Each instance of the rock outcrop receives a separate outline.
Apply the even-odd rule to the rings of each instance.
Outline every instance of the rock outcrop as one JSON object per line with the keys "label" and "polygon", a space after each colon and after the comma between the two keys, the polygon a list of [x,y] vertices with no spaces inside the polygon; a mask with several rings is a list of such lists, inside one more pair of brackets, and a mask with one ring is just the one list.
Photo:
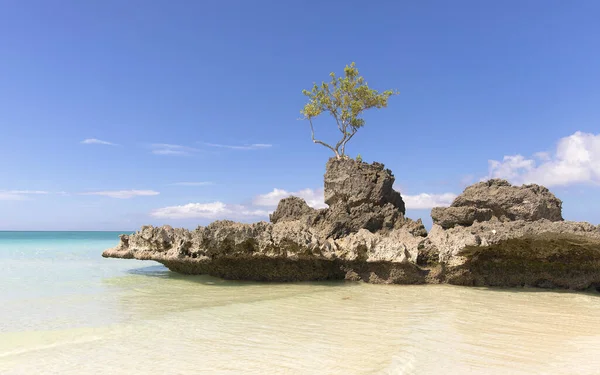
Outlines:
{"label": "rock outcrop", "polygon": [[279,201],[277,208],[270,216],[270,221],[274,224],[281,222],[298,220],[305,216],[309,216],[312,214],[316,213],[316,210],[308,205],[304,199],[292,196],[283,199]]}
{"label": "rock outcrop", "polygon": [[494,217],[502,221],[512,221],[516,220],[533,221],[544,219],[552,221],[562,221],[562,202],[551,193],[547,188],[534,184],[517,187],[511,185],[508,181],[499,179],[493,179],[472,185],[466,188],[463,193],[454,200],[450,207],[444,208],[434,208],[431,215],[434,223],[448,229],[456,225],[470,225],[477,221],[487,221]]}
{"label": "rock outcrop", "polygon": [[349,159],[339,159],[333,158],[328,161],[324,178],[324,202],[332,207],[339,205],[351,208],[367,204],[380,207],[389,204],[396,208],[404,215],[405,211],[404,203],[399,192],[393,190],[394,177],[390,169],[385,169],[383,164],[377,162],[370,164]]}
{"label": "rock outcrop", "polygon": [[286,281],[343,279],[383,283],[424,283],[427,272],[416,265],[419,244],[427,233],[421,221],[413,221],[404,217],[404,203],[399,193],[393,190],[394,176],[380,163],[369,164],[347,159],[331,159],[327,164],[325,178],[325,200],[329,208],[317,210],[309,207],[303,199],[296,197],[282,199],[270,217],[270,223],[241,224],[230,221],[217,221],[205,227],[200,227],[193,231],[166,226],[158,228],[147,226],[131,236],[124,235],[116,248],[107,250],[102,254],[106,257],[148,259],[158,261],[174,271],[187,274],[206,274],[231,279]]}
{"label": "rock outcrop", "polygon": [[442,269],[440,281],[459,285],[512,287],[525,286],[553,288],[583,289],[600,286],[600,226],[577,222],[552,222],[546,219],[535,221],[520,221],[502,222],[495,220],[477,223],[467,227],[458,226],[445,230],[440,226],[434,225],[423,246],[430,252],[439,254],[439,261]]}
{"label": "rock outcrop", "polygon": [[375,283],[445,283],[482,286],[529,286],[580,289],[600,286],[600,226],[564,221],[561,212],[562,202],[544,187],[536,185],[513,186],[506,181],[495,179],[469,186],[449,207],[432,209],[433,227],[428,234],[420,220],[414,221],[405,217],[405,206],[400,193],[393,190],[394,176],[382,163],[369,164],[346,159],[331,159],[326,166],[324,195],[328,208],[318,210],[308,206],[303,199],[296,197],[283,198],[270,216],[270,222],[243,224],[230,221],[220,221],[192,230],[146,226],[132,235],[123,235],[118,246],[103,253],[104,257],[147,259],[158,261],[174,271],[186,274],[207,274],[229,279],[275,281],[323,280],[342,279]]}
{"label": "rock outcrop", "polygon": [[433,209],[431,214],[434,224],[426,239],[421,245],[420,252],[429,260],[437,255],[440,268],[439,280],[452,284],[486,286],[529,286],[580,289],[600,286],[600,227],[585,223],[563,221],[561,210],[562,202],[546,188],[538,185],[513,186],[505,180],[494,179],[467,187],[463,193],[456,198],[450,207]]}

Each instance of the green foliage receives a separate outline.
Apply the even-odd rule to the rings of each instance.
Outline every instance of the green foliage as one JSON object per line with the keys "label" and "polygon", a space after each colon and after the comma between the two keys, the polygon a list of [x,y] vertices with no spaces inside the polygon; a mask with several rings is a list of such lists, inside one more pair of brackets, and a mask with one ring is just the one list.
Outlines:
{"label": "green foliage", "polygon": [[358,162],[362,162],[363,160],[361,154],[358,154],[356,157],[356,161]]}
{"label": "green foliage", "polygon": [[[369,88],[363,77],[360,76],[354,62],[350,66],[346,66],[344,70],[344,77],[336,77],[335,73],[330,73],[331,80],[329,83],[323,82],[319,85],[315,83],[311,91],[303,90],[303,94],[309,97],[309,101],[300,112],[310,123],[313,141],[331,149],[339,159],[344,156],[346,144],[365,123],[361,116],[366,109],[387,107],[389,97],[399,93],[392,90],[387,90],[380,93],[376,90]],[[329,113],[336,121],[339,130],[342,134],[342,138],[338,141],[334,147],[316,139],[312,120],[324,112]]]}

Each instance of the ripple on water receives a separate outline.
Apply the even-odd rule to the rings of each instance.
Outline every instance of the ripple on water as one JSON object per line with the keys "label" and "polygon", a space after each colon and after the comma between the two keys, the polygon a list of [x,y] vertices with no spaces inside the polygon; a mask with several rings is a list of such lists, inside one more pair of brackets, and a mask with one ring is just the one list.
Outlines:
{"label": "ripple on water", "polygon": [[600,366],[600,297],[592,294],[531,290],[501,290],[429,285],[421,286],[373,285],[338,282],[280,284],[226,281],[204,276],[184,276],[171,273],[160,267],[145,267],[121,276],[106,278],[102,282],[111,298],[105,301],[119,318],[118,323],[98,328],[81,328],[0,334],[0,340],[11,340],[19,345],[1,344],[0,369],[5,374],[39,373],[41,367],[48,374],[179,374],[197,373],[218,374],[418,374],[458,373],[517,374],[545,373],[560,374],[594,374]]}

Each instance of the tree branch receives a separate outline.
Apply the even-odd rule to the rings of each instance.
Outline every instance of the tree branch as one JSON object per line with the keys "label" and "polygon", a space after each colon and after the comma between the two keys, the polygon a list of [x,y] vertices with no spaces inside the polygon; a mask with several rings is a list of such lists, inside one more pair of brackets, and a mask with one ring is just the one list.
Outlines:
{"label": "tree branch", "polygon": [[[347,139],[346,139],[349,133],[345,132],[344,131],[342,139],[340,139],[336,145],[335,149],[338,150],[339,150],[340,146],[345,144],[347,141]],[[344,148],[342,148],[341,156],[344,156]],[[347,125],[343,127],[345,128],[343,129],[347,129]]]}
{"label": "tree branch", "polygon": [[345,153],[345,149],[346,145],[348,142],[356,133],[358,129],[354,127],[352,133],[350,133],[348,138],[344,141],[342,145],[341,154],[344,155]]}
{"label": "tree branch", "polygon": [[336,111],[330,110],[329,110],[332,115],[336,121],[338,128],[342,133],[344,132],[341,125]]}
{"label": "tree branch", "polygon": [[314,128],[312,122],[312,121],[309,117],[309,121],[311,129],[311,136],[313,143],[317,143],[322,145],[332,150],[335,154],[338,159],[339,159],[340,156],[338,151],[331,146],[322,141],[315,139],[315,135]]}

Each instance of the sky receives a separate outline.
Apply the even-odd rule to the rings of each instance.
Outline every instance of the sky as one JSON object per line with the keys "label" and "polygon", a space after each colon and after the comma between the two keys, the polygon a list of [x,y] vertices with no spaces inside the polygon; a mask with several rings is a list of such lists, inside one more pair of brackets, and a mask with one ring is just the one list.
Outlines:
{"label": "sky", "polygon": [[[134,230],[145,224],[192,228],[221,218],[249,222],[266,220],[279,199],[294,193],[315,207],[323,207],[323,173],[331,151],[311,142],[309,124],[299,114],[307,99],[301,93],[315,82],[328,81],[330,72],[340,73],[353,61],[372,89],[397,89],[400,94],[390,98],[388,108],[365,112],[366,123],[347,146],[347,155],[383,163],[394,172],[397,187],[407,204],[407,216],[431,226],[430,208],[447,204],[469,184],[493,177],[505,178],[515,184],[538,183],[549,187],[563,202],[564,219],[600,223],[600,6],[597,0],[417,1],[236,1],[4,0],[0,4],[0,230]],[[331,118],[321,117],[315,123],[316,138],[335,143],[337,130]]]}

